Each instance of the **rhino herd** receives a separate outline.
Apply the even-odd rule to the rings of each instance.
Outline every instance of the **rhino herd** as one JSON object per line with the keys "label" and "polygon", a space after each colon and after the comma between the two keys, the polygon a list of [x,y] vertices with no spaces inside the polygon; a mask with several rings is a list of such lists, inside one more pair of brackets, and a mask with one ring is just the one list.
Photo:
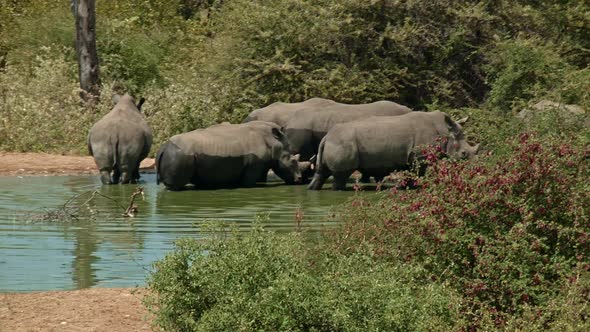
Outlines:
{"label": "rhino herd", "polygon": [[[373,103],[352,105],[321,98],[312,98],[300,103],[274,103],[266,107],[252,111],[240,124],[223,123],[173,136],[160,146],[156,155],[157,181],[172,190],[179,190],[190,184],[198,188],[249,187],[265,180],[270,169],[287,184],[307,183],[312,176],[308,189],[320,190],[327,179],[333,176],[333,190],[345,190],[347,179],[356,171],[361,172],[366,182],[372,175],[377,183],[394,171],[405,170],[413,166],[420,158],[417,147],[437,144],[448,157],[456,159],[470,159],[478,152],[478,145],[472,146],[465,139],[461,126],[466,120],[453,121],[445,112],[415,112],[407,107],[390,101],[378,101]],[[102,184],[135,183],[139,177],[139,164],[150,152],[152,141],[151,129],[140,111],[144,98],[137,105],[131,96],[114,97],[114,109],[92,126],[88,136],[88,149],[99,168]]]}

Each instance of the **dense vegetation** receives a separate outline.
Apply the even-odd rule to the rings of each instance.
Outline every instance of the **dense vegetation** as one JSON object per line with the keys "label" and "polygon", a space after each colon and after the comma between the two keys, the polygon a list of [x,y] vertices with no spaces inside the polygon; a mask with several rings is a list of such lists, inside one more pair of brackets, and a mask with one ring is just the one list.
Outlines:
{"label": "dense vegetation", "polygon": [[386,99],[397,101],[415,108],[479,107],[505,114],[541,97],[590,108],[590,10],[585,0],[555,1],[417,1],[304,0],[232,1],[210,0],[131,0],[97,3],[97,40],[103,86],[102,103],[92,110],[78,102],[73,18],[68,1],[4,1],[0,9],[0,106],[3,120],[0,127],[0,150],[37,150],[61,152],[83,152],[86,131],[94,120],[109,110],[111,91],[126,91],[147,97],[145,110],[156,137],[156,145],[171,135],[224,120],[238,121],[249,111],[276,101],[298,101],[311,97],[324,97],[343,102],[355,103]]}
{"label": "dense vegetation", "polygon": [[378,203],[356,198],[340,209],[341,225],[315,242],[300,234],[276,235],[257,227],[252,233],[198,243],[183,240],[169,256],[158,262],[148,284],[154,295],[149,305],[157,309],[157,324],[169,330],[224,330],[230,326],[248,330],[483,330],[588,330],[590,291],[590,212],[590,135],[588,115],[575,115],[560,111],[540,112],[526,121],[514,117],[515,113],[545,98],[590,109],[590,5],[584,0],[537,1],[521,0],[468,1],[254,0],[134,0],[97,2],[98,42],[103,86],[100,104],[93,107],[80,103],[77,91],[73,18],[67,1],[3,1],[0,14],[0,150],[43,151],[84,153],[86,133],[92,122],[109,110],[111,91],[125,91],[148,97],[144,109],[155,134],[155,148],[170,135],[222,121],[239,121],[247,112],[275,101],[298,101],[311,97],[324,97],[351,104],[389,98],[418,109],[442,109],[457,116],[471,115],[471,122],[465,129],[469,139],[482,142],[487,152],[477,160],[459,164],[444,160],[425,149],[432,165],[417,190],[395,190],[382,193]]}
{"label": "dense vegetation", "polygon": [[[415,190],[392,189],[381,192],[378,201],[359,194],[337,212],[341,223],[321,235],[321,239],[303,234],[277,235],[258,226],[249,234],[228,233],[218,229],[208,241],[182,240],[172,253],[157,263],[148,283],[154,295],[147,304],[157,312],[156,323],[167,330],[260,330],[349,331],[372,330],[399,331],[465,330],[584,331],[590,329],[590,210],[590,130],[580,128],[580,118],[565,116],[561,113],[547,113],[548,117],[528,125],[528,129],[513,137],[506,136],[494,142],[498,146],[492,155],[470,162],[439,160],[436,150],[424,149],[430,167],[425,177],[417,179],[419,188]],[[550,128],[544,127],[547,120],[555,125]],[[505,131],[520,131],[517,126]],[[472,116],[482,116],[473,109]]]}

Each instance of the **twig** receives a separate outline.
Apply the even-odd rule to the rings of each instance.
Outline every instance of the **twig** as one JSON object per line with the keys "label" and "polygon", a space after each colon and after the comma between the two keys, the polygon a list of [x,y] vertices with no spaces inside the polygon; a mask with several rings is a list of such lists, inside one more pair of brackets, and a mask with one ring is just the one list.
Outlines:
{"label": "twig", "polygon": [[[143,198],[144,196],[143,188],[137,187],[133,194],[132,193],[129,205],[127,209],[116,200],[106,195],[102,194],[96,190],[84,192],[73,196],[66,200],[66,202],[53,209],[45,207],[38,208],[31,211],[24,217],[27,220],[35,222],[65,221],[78,220],[80,216],[83,212],[81,207],[88,207],[91,217],[98,214],[98,210],[93,210],[89,204],[91,202],[98,196],[105,198],[115,203],[123,212],[122,216],[129,217],[134,217],[138,211],[137,205],[135,203],[135,197],[141,194]],[[90,195],[85,201],[80,204],[72,204],[78,199],[86,195]],[[35,211],[40,211],[39,213],[35,213]]]}
{"label": "twig", "polygon": [[129,205],[125,211],[122,215],[125,217],[134,217],[135,215],[138,211],[137,205],[134,204],[135,198],[136,196],[141,194],[144,199],[144,195],[143,188],[141,187],[137,187],[135,191],[131,196],[130,200]]}

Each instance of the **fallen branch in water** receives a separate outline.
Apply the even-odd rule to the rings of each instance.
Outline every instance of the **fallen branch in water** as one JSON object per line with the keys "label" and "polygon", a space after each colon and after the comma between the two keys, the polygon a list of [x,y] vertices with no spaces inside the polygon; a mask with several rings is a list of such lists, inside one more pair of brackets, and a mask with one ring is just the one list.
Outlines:
{"label": "fallen branch in water", "polygon": [[135,215],[138,211],[137,204],[136,206],[134,202],[136,196],[141,194],[143,199],[145,199],[144,192],[142,187],[137,187],[135,191],[131,196],[131,198],[129,204],[127,208],[123,214],[124,217],[134,217]]}
{"label": "fallen branch in water", "polygon": [[[71,197],[63,204],[53,209],[44,207],[32,211],[25,215],[23,219],[33,222],[65,222],[78,221],[83,216],[90,219],[99,214],[100,210],[91,207],[90,203],[94,201],[98,197],[104,198],[113,202],[119,208],[123,211],[122,216],[127,217],[132,217],[136,216],[138,212],[138,208],[135,202],[136,196],[141,195],[145,199],[143,188],[138,186],[130,197],[130,201],[127,208],[122,205],[115,199],[101,193],[96,190],[92,191],[88,191]],[[75,203],[88,195],[90,196],[81,203]],[[39,213],[34,212],[39,210],[44,211]]]}

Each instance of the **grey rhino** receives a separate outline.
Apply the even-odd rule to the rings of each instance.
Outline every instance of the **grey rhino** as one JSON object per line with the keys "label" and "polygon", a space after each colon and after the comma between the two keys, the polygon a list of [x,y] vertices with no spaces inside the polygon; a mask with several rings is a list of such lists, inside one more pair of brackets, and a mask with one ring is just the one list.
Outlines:
{"label": "grey rhino", "polygon": [[[313,156],[317,154],[319,145],[322,139],[332,127],[338,124],[367,118],[373,116],[394,116],[406,114],[412,112],[411,108],[389,101],[379,101],[367,104],[337,104],[326,106],[320,112],[313,108],[300,110],[295,113],[287,123],[285,129],[285,133],[290,144],[292,154],[300,154],[302,161],[309,161]],[[368,178],[364,175],[364,181],[367,182]],[[304,174],[304,181],[307,174]]]}
{"label": "grey rhino", "polygon": [[134,100],[130,95],[126,94],[121,97],[117,95],[112,98],[115,103],[114,108],[100,120],[94,124],[90,130],[87,141],[89,153],[93,156],[100,173],[102,184],[108,184],[125,183],[135,183],[139,178],[139,166],[141,161],[146,158],[150,150],[152,142],[152,132],[146,120],[140,111],[144,98],[136,105]]}
{"label": "grey rhino", "polygon": [[275,123],[283,128],[294,113],[299,110],[309,108],[318,109],[331,105],[338,104],[332,100],[321,98],[312,98],[305,101],[297,103],[291,103],[277,102],[262,108],[252,111],[241,123],[246,123],[252,121],[266,121]]}
{"label": "grey rhino", "polygon": [[419,146],[436,144],[439,137],[447,138],[440,140],[442,151],[451,158],[458,159],[471,159],[477,152],[480,145],[472,146],[465,140],[460,123],[467,120],[454,121],[445,113],[437,111],[433,112],[414,112],[400,116],[384,117],[375,117],[334,126],[323,139],[320,144],[317,160],[318,166],[312,181],[308,188],[312,190],[320,190],[328,177],[333,174],[334,179],[333,190],[344,190],[349,176],[356,170],[375,177],[379,181],[393,171],[409,169],[416,160],[416,150]]}
{"label": "grey rhino", "polygon": [[192,183],[197,187],[217,188],[224,187],[253,187],[259,179],[271,169],[282,179],[287,183],[294,183],[300,180],[298,157],[289,154],[288,143],[284,134],[277,124],[261,121],[254,121],[243,124],[229,124],[225,123],[173,136],[160,147],[156,157],[157,181],[165,184],[167,188],[174,190],[182,189],[186,184]]}

